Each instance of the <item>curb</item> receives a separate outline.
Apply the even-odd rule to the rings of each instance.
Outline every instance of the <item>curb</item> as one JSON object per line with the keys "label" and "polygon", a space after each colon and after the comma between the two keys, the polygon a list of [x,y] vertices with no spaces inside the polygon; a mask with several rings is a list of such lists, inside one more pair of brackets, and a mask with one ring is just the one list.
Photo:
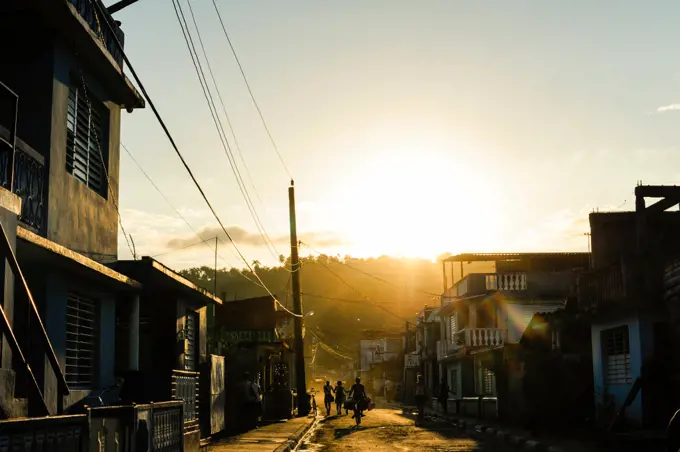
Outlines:
{"label": "curb", "polygon": [[290,452],[294,450],[298,445],[307,432],[318,422],[315,417],[311,422],[307,424],[300,427],[293,435],[289,437],[287,442],[278,446],[273,452]]}
{"label": "curb", "polygon": [[518,435],[514,435],[504,430],[486,426],[485,424],[470,423],[464,419],[457,420],[444,416],[436,412],[426,412],[427,415],[452,422],[462,431],[467,431],[472,437],[483,435],[488,437],[497,442],[513,446],[513,450],[528,451],[563,452],[563,448]]}

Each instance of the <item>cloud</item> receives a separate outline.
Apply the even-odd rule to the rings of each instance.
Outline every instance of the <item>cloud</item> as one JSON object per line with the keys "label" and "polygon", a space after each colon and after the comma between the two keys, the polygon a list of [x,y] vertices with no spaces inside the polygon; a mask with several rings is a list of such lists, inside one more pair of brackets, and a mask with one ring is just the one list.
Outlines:
{"label": "cloud", "polygon": [[[344,240],[335,233],[322,231],[320,232],[310,232],[300,234],[299,239],[308,244],[314,247],[332,247],[347,244]],[[262,236],[257,232],[250,231],[238,226],[230,226],[225,229],[237,245],[256,247],[265,247],[266,244]],[[212,239],[217,237],[226,244],[229,240],[221,227],[216,226],[202,228],[199,232],[199,237],[205,240]],[[166,246],[171,249],[176,249],[188,246],[196,242],[197,238],[193,236],[174,237],[167,241]],[[274,245],[280,245],[284,246],[290,244],[290,239],[288,235],[283,235],[273,236],[269,236]]]}
{"label": "cloud", "polygon": [[656,111],[660,113],[662,113],[672,111],[679,111],[680,109],[680,103],[675,103],[677,104],[672,104],[664,106],[659,107]]}

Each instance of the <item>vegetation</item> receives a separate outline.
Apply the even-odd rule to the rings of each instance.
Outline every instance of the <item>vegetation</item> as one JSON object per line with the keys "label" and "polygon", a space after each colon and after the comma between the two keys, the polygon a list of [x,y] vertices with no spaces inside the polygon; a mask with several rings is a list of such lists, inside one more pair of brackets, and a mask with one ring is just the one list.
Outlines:
{"label": "vegetation", "polygon": [[[314,329],[323,341],[340,352],[356,357],[363,330],[404,331],[406,320],[413,322],[416,314],[424,305],[438,305],[442,286],[441,265],[428,260],[395,258],[386,256],[366,259],[320,255],[316,257],[301,257],[301,287],[304,312],[314,311],[313,315],[305,318],[306,326]],[[255,275],[248,271],[217,269],[217,294],[224,297],[226,301],[264,296],[266,291],[254,283]],[[292,310],[290,263],[282,259],[282,266],[266,267],[257,262],[252,263],[256,273],[284,306]],[[210,291],[214,288],[214,269],[206,266],[184,270],[180,273],[200,286]],[[320,353],[321,362],[338,358],[329,353]]]}

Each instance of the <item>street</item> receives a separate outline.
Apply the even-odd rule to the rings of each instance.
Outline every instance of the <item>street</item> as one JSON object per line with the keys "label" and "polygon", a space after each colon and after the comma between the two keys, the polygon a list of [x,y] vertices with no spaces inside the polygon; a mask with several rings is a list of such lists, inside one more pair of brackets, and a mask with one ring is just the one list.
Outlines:
{"label": "street", "polygon": [[493,450],[490,446],[486,446],[480,441],[467,437],[449,424],[433,419],[426,419],[424,427],[416,427],[414,423],[415,417],[412,413],[407,413],[394,409],[377,409],[366,413],[360,426],[356,427],[351,415],[333,416],[323,419],[296,450],[301,451],[344,451],[348,450],[367,451],[445,451],[489,451]]}

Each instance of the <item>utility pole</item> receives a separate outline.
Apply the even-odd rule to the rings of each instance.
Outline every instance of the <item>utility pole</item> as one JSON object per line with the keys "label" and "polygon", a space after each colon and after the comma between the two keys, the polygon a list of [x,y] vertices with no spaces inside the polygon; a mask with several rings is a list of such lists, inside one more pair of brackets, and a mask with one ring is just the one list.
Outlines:
{"label": "utility pole", "polygon": [[217,295],[217,259],[218,253],[217,255],[218,245],[218,238],[216,235],[215,239],[215,243],[214,264],[214,289],[213,293],[216,297]]}
{"label": "utility pole", "polygon": [[303,327],[303,314],[300,284],[300,267],[298,251],[299,244],[297,239],[294,182],[292,179],[291,184],[288,190],[289,198],[290,228],[291,260],[291,275],[293,298],[293,311],[298,315],[294,317],[294,341],[296,380],[298,409],[298,416],[306,416],[309,412],[309,402],[306,389],[305,363],[304,354],[304,344],[302,335]]}

